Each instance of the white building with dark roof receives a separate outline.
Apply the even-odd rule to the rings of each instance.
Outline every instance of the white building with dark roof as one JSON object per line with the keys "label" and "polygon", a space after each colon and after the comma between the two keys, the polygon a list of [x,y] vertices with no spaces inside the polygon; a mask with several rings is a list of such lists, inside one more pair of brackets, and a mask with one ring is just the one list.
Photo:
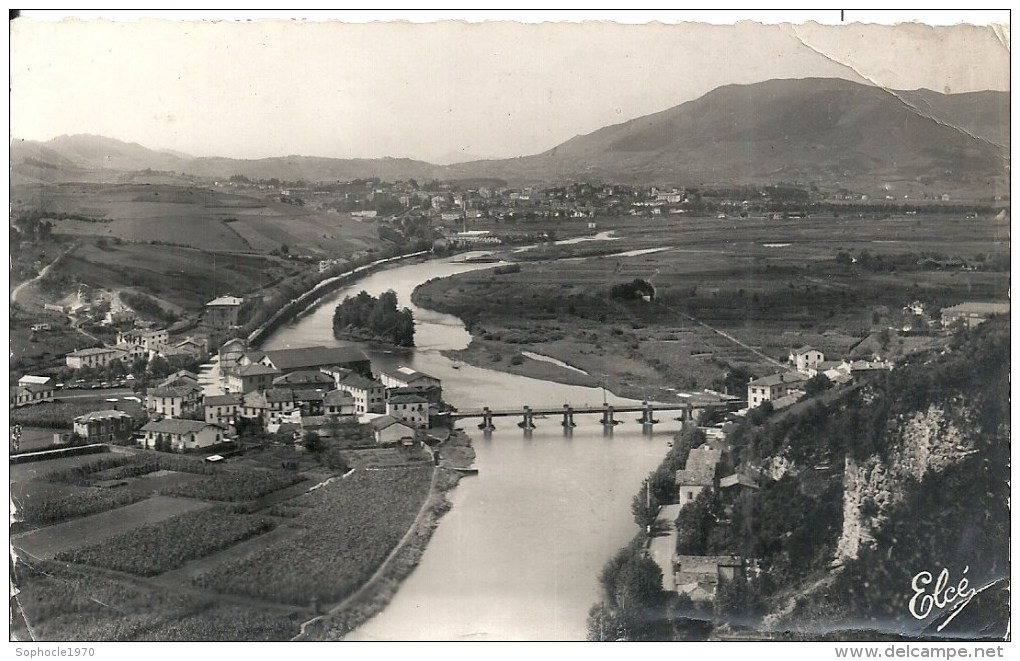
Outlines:
{"label": "white building with dark roof", "polygon": [[405,394],[390,397],[386,402],[386,415],[417,428],[427,427],[429,423],[429,403],[426,398],[415,394]]}
{"label": "white building with dark roof", "polygon": [[997,315],[1008,315],[1010,310],[1010,304],[1006,302],[965,302],[957,305],[942,309],[942,323],[944,327],[949,327],[961,322],[971,329],[982,323],[992,316]]}
{"label": "white building with dark roof", "polygon": [[337,380],[336,389],[348,391],[354,397],[356,414],[375,413],[384,413],[386,405],[385,400],[385,387],[378,381],[364,377],[359,374],[350,373]]}
{"label": "white building with dark roof", "polygon": [[101,410],[75,417],[73,421],[73,431],[90,443],[109,443],[130,438],[132,431],[133,419],[131,415],[124,411],[116,410]]}
{"label": "white building with dark roof", "polygon": [[799,372],[806,373],[820,363],[824,361],[824,354],[816,348],[809,346],[804,346],[790,352],[788,359],[791,365]]}
{"label": "white building with dark roof", "polygon": [[143,437],[141,441],[142,446],[149,449],[166,448],[175,451],[180,451],[208,447],[226,441],[225,430],[222,426],[208,422],[182,419],[167,418],[162,420],[150,422],[142,427]]}
{"label": "white building with dark roof", "polygon": [[240,415],[243,404],[243,399],[241,394],[226,394],[222,395],[208,396],[204,397],[203,402],[205,417],[205,421],[211,423],[224,425],[233,424]]}
{"label": "white building with dark roof", "polygon": [[238,325],[238,319],[240,311],[245,302],[245,298],[230,296],[221,296],[205,304],[204,320],[209,324],[217,328],[230,328]]}
{"label": "white building with dark roof", "polygon": [[795,390],[800,390],[808,379],[806,375],[796,372],[785,372],[760,378],[749,382],[747,387],[748,407],[756,407],[767,401],[780,398]]}
{"label": "white building with dark roof", "polygon": [[99,368],[104,367],[115,359],[121,359],[127,357],[128,352],[117,348],[105,347],[98,347],[74,351],[69,353],[65,356],[66,365],[74,369],[91,368]]}
{"label": "white building with dark roof", "polygon": [[402,444],[410,444],[414,442],[416,433],[415,429],[407,424],[391,417],[383,415],[372,420],[369,424],[372,429],[376,443],[383,446]]}

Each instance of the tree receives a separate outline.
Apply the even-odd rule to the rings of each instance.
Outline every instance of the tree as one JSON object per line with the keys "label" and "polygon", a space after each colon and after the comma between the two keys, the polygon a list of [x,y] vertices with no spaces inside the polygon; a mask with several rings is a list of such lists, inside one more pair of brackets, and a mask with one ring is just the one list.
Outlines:
{"label": "tree", "polygon": [[746,393],[746,388],[748,383],[753,377],[752,373],[744,366],[738,366],[728,371],[725,376],[724,381],[724,387],[726,392],[730,394],[739,393]]}
{"label": "tree", "polygon": [[146,369],[146,377],[150,379],[160,379],[164,378],[173,372],[173,370],[165,358],[159,355],[154,355],[148,362]]}
{"label": "tree", "polygon": [[675,522],[675,526],[678,532],[676,550],[679,555],[704,555],[708,549],[708,539],[716,520],[716,498],[710,490],[704,489],[694,500],[689,502],[682,507]]}
{"label": "tree", "polygon": [[636,523],[644,530],[649,528],[656,520],[660,504],[658,500],[650,492],[650,485],[651,477],[644,482],[641,490],[634,497],[631,508]]}
{"label": "tree", "polygon": [[603,602],[593,605],[589,612],[587,622],[587,640],[591,642],[605,642],[616,641],[625,637],[625,628],[612,609]]}
{"label": "tree", "polygon": [[774,409],[772,402],[770,400],[766,400],[759,406],[750,410],[748,415],[748,419],[753,425],[758,426],[762,425]]}
{"label": "tree", "polygon": [[308,451],[317,454],[321,453],[326,450],[327,446],[325,442],[316,431],[306,431],[302,438],[302,446]]}
{"label": "tree", "polygon": [[833,387],[832,381],[823,373],[818,373],[809,379],[805,384],[805,393],[811,397],[815,396]]}

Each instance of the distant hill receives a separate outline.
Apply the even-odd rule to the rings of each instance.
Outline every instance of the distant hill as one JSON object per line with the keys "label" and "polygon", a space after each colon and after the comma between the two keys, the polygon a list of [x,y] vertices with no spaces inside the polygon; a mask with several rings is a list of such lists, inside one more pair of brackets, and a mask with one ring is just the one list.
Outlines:
{"label": "distant hill", "polygon": [[410,159],[344,159],[292,156],[261,159],[197,158],[92,135],[63,136],[44,143],[16,140],[12,144],[12,180],[16,183],[75,181],[122,181],[125,172],[149,169],[215,178],[239,174],[258,179],[324,181],[374,177],[385,179],[502,179],[514,184],[594,179],[635,184],[667,183],[684,185],[793,182],[876,190],[892,182],[919,182],[934,189],[985,191],[1006,186],[1009,163],[1009,93],[988,91],[947,95],[928,90],[892,91],[839,79],[809,78],[724,86],[676,107],[576,137],[540,154],[510,159],[474,161],[443,166]]}
{"label": "distant hill", "polygon": [[893,92],[840,79],[816,79],[776,80],[747,85],[728,85],[676,107],[577,137],[543,153],[528,157],[457,164],[446,169],[454,176],[474,175],[533,181],[592,179],[636,183],[679,183],[683,184],[752,182],[880,183],[887,180],[926,178],[979,186],[1004,175],[1008,162],[1009,94],[1000,91],[945,96],[928,90]]}
{"label": "distant hill", "polygon": [[198,158],[176,152],[152,150],[140,145],[94,135],[59,136],[47,143],[15,139],[11,145],[12,183],[40,183],[79,182],[112,183],[126,180],[124,174],[144,170],[169,171],[216,179],[239,174],[255,179],[330,181],[377,177],[389,181],[412,178],[423,180],[444,176],[442,167],[420,161],[390,158],[376,159],[342,159],[301,156],[276,157],[263,159]]}

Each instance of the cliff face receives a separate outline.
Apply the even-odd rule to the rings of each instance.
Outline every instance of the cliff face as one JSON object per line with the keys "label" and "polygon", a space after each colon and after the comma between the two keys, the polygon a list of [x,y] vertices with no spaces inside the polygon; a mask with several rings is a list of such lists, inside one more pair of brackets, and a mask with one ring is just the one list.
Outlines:
{"label": "cliff face", "polygon": [[[890,449],[887,460],[874,455],[861,462],[848,455],[845,461],[843,501],[843,527],[835,552],[834,564],[839,564],[848,559],[855,559],[863,546],[874,547],[874,531],[881,527],[890,508],[901,502],[904,489],[909,482],[918,482],[929,473],[939,473],[973,453],[973,441],[952,421],[943,408],[930,404],[927,409],[892,420],[887,433]],[[968,419],[971,412],[965,409],[957,412],[956,419]]]}

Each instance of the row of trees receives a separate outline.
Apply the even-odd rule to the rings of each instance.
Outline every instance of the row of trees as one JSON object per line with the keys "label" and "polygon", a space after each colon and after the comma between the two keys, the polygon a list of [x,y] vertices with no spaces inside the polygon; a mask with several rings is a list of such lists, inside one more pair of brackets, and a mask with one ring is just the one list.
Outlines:
{"label": "row of trees", "polygon": [[414,322],[413,315],[407,307],[398,310],[396,293],[392,291],[384,292],[377,298],[362,290],[357,296],[346,299],[338,305],[334,313],[333,324],[334,333],[338,336],[351,334],[370,337],[399,346],[410,347],[414,346]]}

